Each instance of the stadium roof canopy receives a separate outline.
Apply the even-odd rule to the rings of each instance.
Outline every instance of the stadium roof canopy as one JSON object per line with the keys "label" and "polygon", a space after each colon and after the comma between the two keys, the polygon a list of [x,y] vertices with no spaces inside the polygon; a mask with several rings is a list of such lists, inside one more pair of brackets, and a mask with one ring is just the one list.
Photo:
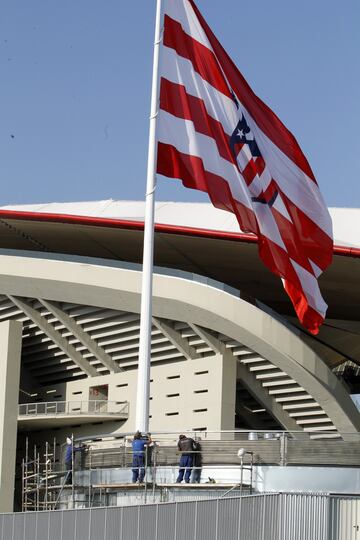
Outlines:
{"label": "stadium roof canopy", "polygon": [[[261,301],[296,324],[291,304],[282,287],[280,280],[271,274],[260,261],[257,253],[256,236],[241,233],[233,215],[214,208],[211,204],[195,203],[158,202],[156,206],[156,223],[155,264],[159,266],[175,268],[210,277],[239,289],[244,293]],[[142,254],[144,202],[104,200],[104,201],[8,206],[0,208],[0,249],[24,250],[54,252],[135,262],[141,262]],[[330,208],[333,220],[335,245],[333,265],[321,276],[320,285],[325,299],[329,306],[328,317],[318,337],[314,339],[304,333],[304,337],[332,367],[348,359],[360,364],[360,311],[360,209]]]}

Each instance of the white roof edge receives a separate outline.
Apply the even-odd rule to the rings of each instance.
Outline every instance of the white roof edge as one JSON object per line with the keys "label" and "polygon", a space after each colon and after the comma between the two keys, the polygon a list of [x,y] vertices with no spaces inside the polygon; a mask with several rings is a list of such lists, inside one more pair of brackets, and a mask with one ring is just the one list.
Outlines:
{"label": "white roof edge", "polygon": [[[217,230],[229,232],[239,232],[239,227],[233,214],[213,207],[211,203],[197,202],[187,202],[157,201],[155,218],[157,223],[193,227],[201,229]],[[56,203],[58,202],[36,204],[8,205],[0,207],[3,210],[9,210],[33,212],[65,214],[94,217],[113,218],[140,221],[144,221],[145,201],[106,199],[108,200]],[[333,221],[334,239],[334,244],[351,247],[360,247],[360,208],[328,208]]]}

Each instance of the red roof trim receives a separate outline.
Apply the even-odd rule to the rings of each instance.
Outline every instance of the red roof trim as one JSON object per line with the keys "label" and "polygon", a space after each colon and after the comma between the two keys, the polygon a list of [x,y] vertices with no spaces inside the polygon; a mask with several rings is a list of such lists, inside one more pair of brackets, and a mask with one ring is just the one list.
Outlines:
{"label": "red roof trim", "polygon": [[[5,210],[0,210],[0,219],[47,222],[84,225],[135,230],[143,230],[145,222],[130,220],[64,214]],[[156,224],[154,229],[158,232],[179,234],[207,238],[229,240],[250,243],[257,243],[257,237],[251,234],[205,229],[167,224]],[[360,248],[341,246],[334,246],[333,251],[335,255],[339,255],[360,258]]]}

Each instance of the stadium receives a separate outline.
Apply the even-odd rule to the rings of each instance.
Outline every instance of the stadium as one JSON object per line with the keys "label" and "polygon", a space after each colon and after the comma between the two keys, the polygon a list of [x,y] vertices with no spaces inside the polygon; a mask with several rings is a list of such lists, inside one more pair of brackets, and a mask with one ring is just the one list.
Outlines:
{"label": "stadium", "polygon": [[[0,206],[0,540],[360,540],[360,482],[359,209],[327,207],[316,179],[326,179],[327,199],[346,206],[358,187],[348,182],[348,190],[338,190],[338,178],[354,179],[349,156],[356,137],[345,122],[352,118],[350,25],[345,28],[341,10],[328,19],[324,10],[302,19],[302,10],[265,5],[255,8],[241,5],[234,32],[229,24],[234,5],[214,7],[215,19],[255,85],[251,87],[192,0],[156,0],[145,203],[129,200],[96,200],[105,196],[134,197],[143,159],[144,113],[139,105],[145,98],[150,5],[99,7],[79,6],[47,11],[41,3],[26,13],[8,6],[2,50],[6,64],[3,102],[9,103],[2,124],[4,179],[3,201],[63,200],[67,182],[74,198],[93,197],[96,201]],[[207,195],[212,204],[154,201],[160,176]],[[342,90],[331,94],[326,75],[333,77],[333,31],[340,36],[336,53],[343,59]],[[346,152],[341,155],[328,112],[340,109],[342,132],[348,134]],[[299,124],[299,139],[317,170],[316,177],[296,138],[275,112],[279,107],[289,126]],[[264,81],[271,108],[256,94]],[[19,185],[27,187],[19,200]],[[273,96],[276,85],[284,93]]]}
{"label": "stadium", "polygon": [[[281,283],[260,263],[255,236],[240,233],[232,216],[207,204],[158,202],[156,208],[155,258],[150,393],[150,429],[160,444],[158,470],[174,501],[183,499],[185,488],[172,488],[177,470],[176,441],[181,431],[203,440],[203,487],[208,497],[238,488],[239,446],[244,448],[252,465],[246,462],[240,488],[257,492],[274,491],[309,491],[356,493],[358,489],[360,415],[352,397],[358,393],[359,335],[359,241],[357,235],[358,209],[332,209],[335,243],[333,264],[321,278],[321,288],[329,307],[328,316],[318,336],[312,336],[298,325]],[[144,206],[140,201],[108,201],[3,207],[0,211],[1,268],[0,273],[2,351],[1,410],[1,511],[12,511],[16,469],[15,508],[27,511],[87,506],[90,501],[84,493],[91,485],[102,486],[108,505],[143,502],[144,491],[131,492],[130,463],[110,454],[126,450],[126,439],[136,431],[135,420]],[[69,436],[92,447],[91,466],[87,455],[84,465],[73,464],[79,487],[77,504],[73,491],[65,490],[60,472],[65,439]],[[36,463],[38,467],[36,488],[29,479]],[[213,487],[206,483],[208,477],[215,478]],[[112,470],[112,481],[103,479]],[[199,485],[191,496],[199,497]],[[44,495],[44,477],[48,485]],[[86,474],[91,468],[92,480]]]}

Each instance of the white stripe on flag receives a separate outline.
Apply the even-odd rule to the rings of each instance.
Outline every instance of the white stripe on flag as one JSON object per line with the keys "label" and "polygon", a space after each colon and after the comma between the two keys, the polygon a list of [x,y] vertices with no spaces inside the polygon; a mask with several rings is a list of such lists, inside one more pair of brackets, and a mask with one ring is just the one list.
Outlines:
{"label": "white stripe on flag", "polygon": [[310,258],[309,261],[313,270],[314,274],[317,278],[322,274],[323,270],[321,270]]}
{"label": "white stripe on flag", "polygon": [[191,61],[177,55],[176,51],[168,47],[163,47],[161,76],[174,83],[185,86],[187,93],[203,100],[208,113],[212,117],[222,123],[225,132],[230,136],[234,130],[239,120],[240,116],[233,101],[217,90],[200,76],[193,68]]}
{"label": "white stripe on flag", "polygon": [[279,232],[278,228],[271,210],[267,204],[258,203],[254,203],[253,207],[256,214],[257,219],[259,228],[262,234],[276,244],[286,251],[286,248],[282,239]]}
{"label": "white stripe on flag", "polygon": [[292,223],[292,220],[287,210],[281,197],[281,195],[278,195],[275,200],[274,205],[273,203],[273,208],[283,216],[291,223]]}
{"label": "white stripe on flag", "polygon": [[315,276],[310,273],[304,268],[298,264],[292,259],[290,257],[290,260],[299,278],[305,295],[307,299],[309,304],[314,310],[319,312],[321,316],[325,318],[326,310],[328,306],[327,305],[322,298],[317,279]]}

